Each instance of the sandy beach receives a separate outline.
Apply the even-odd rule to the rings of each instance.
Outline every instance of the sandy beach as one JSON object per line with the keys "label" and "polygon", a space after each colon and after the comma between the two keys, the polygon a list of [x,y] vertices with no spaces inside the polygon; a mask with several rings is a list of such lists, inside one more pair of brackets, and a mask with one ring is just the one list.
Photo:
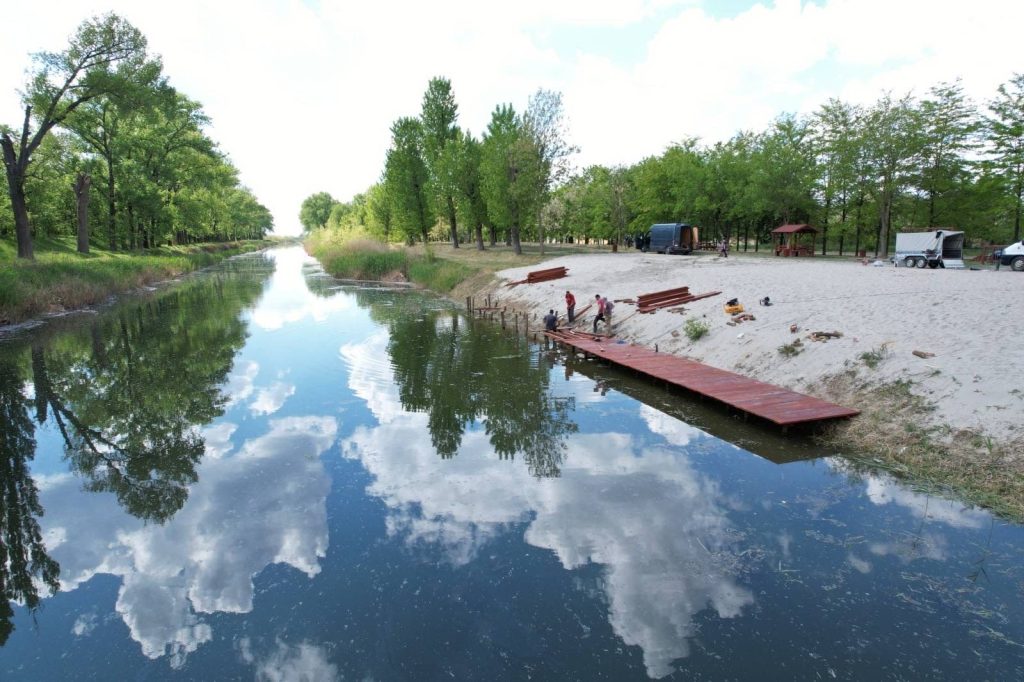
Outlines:
{"label": "sandy beach", "polygon": [[[551,307],[564,316],[564,291],[574,292],[580,309],[600,293],[611,299],[635,299],[638,295],[683,286],[695,294],[719,290],[722,294],[686,304],[682,313],[662,309],[650,314],[639,314],[634,304],[616,303],[614,336],[650,346],[805,393],[869,408],[877,389],[900,382],[924,409],[914,410],[914,420],[925,420],[933,435],[951,442],[969,433],[976,448],[980,439],[1006,445],[1021,438],[1021,421],[1024,416],[1024,346],[1020,338],[1024,309],[1024,275],[1008,271],[924,270],[865,265],[857,261],[707,255],[679,256],[631,253],[562,256],[536,266],[503,270],[489,293],[500,302],[542,316]],[[568,267],[568,278],[508,288],[503,283],[524,279],[528,271],[557,266]],[[723,310],[723,303],[735,297],[756,319],[736,323]],[[707,323],[710,332],[695,342],[688,339],[682,328],[689,317]],[[840,332],[842,337],[813,342],[807,335],[815,331]],[[785,357],[778,349],[799,339],[798,354]],[[581,322],[589,329],[594,314],[592,309]],[[759,305],[764,296],[770,297],[771,306]],[[912,351],[935,355],[921,358]]]}

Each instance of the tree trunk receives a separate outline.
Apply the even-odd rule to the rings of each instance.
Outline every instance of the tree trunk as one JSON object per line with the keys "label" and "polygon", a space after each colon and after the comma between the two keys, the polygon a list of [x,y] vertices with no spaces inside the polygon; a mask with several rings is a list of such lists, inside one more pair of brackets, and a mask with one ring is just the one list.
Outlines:
{"label": "tree trunk", "polygon": [[497,231],[495,225],[491,224],[489,227],[489,236],[490,246],[492,247],[496,246],[497,240]]}
{"label": "tree trunk", "polygon": [[47,373],[43,345],[37,341],[31,345],[31,362],[33,374],[33,384],[36,413],[36,421],[42,425],[47,419],[48,397],[51,391]]}
{"label": "tree trunk", "polygon": [[1016,189],[1016,200],[1014,230],[1013,242],[1021,241],[1021,228],[1022,206],[1022,193],[1024,193],[1024,181],[1022,181],[1022,173],[1018,173],[1018,181]]}
{"label": "tree trunk", "polygon": [[510,230],[510,240],[513,250],[516,255],[522,255],[522,250],[520,240],[519,225],[514,223]]}
{"label": "tree trunk", "polygon": [[15,151],[14,144],[10,137],[5,133],[0,138],[8,186],[8,191],[15,220],[15,228],[19,258],[34,259],[34,253],[26,199],[24,192],[25,170]]}
{"label": "tree trunk", "polygon": [[459,248],[459,242],[457,230],[456,212],[453,198],[450,196],[446,196],[448,218],[450,227],[450,231],[453,248]]}
{"label": "tree trunk", "polygon": [[107,181],[108,199],[108,217],[107,221],[108,243],[110,250],[117,251],[116,228],[116,210],[114,170],[112,161],[107,163],[108,173]]}
{"label": "tree trunk", "polygon": [[876,257],[880,255],[881,258],[887,258],[889,254],[889,245],[888,247],[892,204],[892,197],[884,197],[881,208],[878,241],[876,248]]}
{"label": "tree trunk", "polygon": [[89,254],[89,237],[88,210],[90,195],[91,175],[79,172],[73,187],[76,198],[77,220],[77,249],[79,253]]}
{"label": "tree trunk", "polygon": [[479,252],[485,250],[483,239],[483,229],[482,222],[478,221],[475,227],[476,247]]}

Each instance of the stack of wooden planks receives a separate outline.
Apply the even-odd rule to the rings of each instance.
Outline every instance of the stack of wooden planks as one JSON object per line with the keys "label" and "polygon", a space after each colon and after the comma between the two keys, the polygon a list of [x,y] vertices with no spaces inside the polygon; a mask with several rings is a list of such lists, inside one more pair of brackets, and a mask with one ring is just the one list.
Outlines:
{"label": "stack of wooden planks", "polygon": [[691,294],[688,287],[681,287],[672,289],[638,295],[636,302],[640,313],[653,313],[658,309],[672,307],[720,294],[720,290],[698,294]]}
{"label": "stack of wooden planks", "polygon": [[511,282],[505,285],[511,287],[520,284],[530,284],[557,279],[567,276],[568,269],[563,266],[530,272],[529,272],[526,279]]}

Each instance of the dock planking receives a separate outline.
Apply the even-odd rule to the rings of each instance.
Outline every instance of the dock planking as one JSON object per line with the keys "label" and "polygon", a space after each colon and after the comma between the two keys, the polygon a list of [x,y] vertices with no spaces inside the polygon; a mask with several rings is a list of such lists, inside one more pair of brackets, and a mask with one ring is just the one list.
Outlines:
{"label": "dock planking", "polygon": [[782,426],[787,426],[855,416],[859,411],[813,397],[674,355],[660,353],[648,348],[593,335],[570,331],[545,332],[549,338],[610,362],[633,370],[639,373],[702,395]]}

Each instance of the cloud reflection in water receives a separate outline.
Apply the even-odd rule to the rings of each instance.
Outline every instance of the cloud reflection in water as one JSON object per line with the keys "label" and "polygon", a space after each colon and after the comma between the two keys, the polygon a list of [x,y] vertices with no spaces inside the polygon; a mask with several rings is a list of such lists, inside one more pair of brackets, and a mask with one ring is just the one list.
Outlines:
{"label": "cloud reflection in water", "polygon": [[[632,435],[614,432],[581,434],[570,437],[560,478],[534,479],[522,463],[500,461],[483,431],[476,428],[465,433],[456,457],[442,462],[426,435],[427,415],[402,411],[396,384],[380,358],[386,358],[386,337],[378,335],[361,344],[346,345],[341,352],[350,367],[350,389],[368,404],[383,426],[358,428],[342,445],[344,456],[359,460],[375,479],[367,491],[383,500],[389,508],[388,530],[412,546],[433,545],[455,566],[470,562],[487,542],[515,522],[529,522],[524,539],[532,545],[551,550],[568,571],[592,562],[604,565],[610,624],[625,643],[641,647],[649,676],[662,677],[672,672],[672,662],[689,654],[688,638],[695,636],[694,617],[710,606],[721,618],[737,617],[753,600],[752,594],[736,582],[730,549],[730,524],[717,486],[690,467],[683,450],[643,446]],[[645,416],[669,442],[680,445],[705,437],[701,431],[654,412]]]}
{"label": "cloud reflection in water", "polygon": [[62,566],[62,590],[72,590],[98,573],[110,573],[124,578],[115,607],[148,658],[168,655],[174,668],[183,665],[188,654],[212,637],[211,627],[202,621],[201,613],[225,612],[244,613],[253,609],[253,577],[271,563],[286,563],[311,577],[320,572],[319,561],[326,555],[328,536],[325,502],[331,484],[319,456],[336,441],[337,424],[334,418],[310,416],[271,420],[268,433],[246,442],[235,455],[224,456],[224,441],[215,445],[220,457],[204,459],[198,470],[199,478],[183,508],[165,525],[146,525],[122,511],[112,495],[85,493],[74,478],[53,481],[42,490],[47,514],[43,520],[49,537],[75,539],[49,548]]}

